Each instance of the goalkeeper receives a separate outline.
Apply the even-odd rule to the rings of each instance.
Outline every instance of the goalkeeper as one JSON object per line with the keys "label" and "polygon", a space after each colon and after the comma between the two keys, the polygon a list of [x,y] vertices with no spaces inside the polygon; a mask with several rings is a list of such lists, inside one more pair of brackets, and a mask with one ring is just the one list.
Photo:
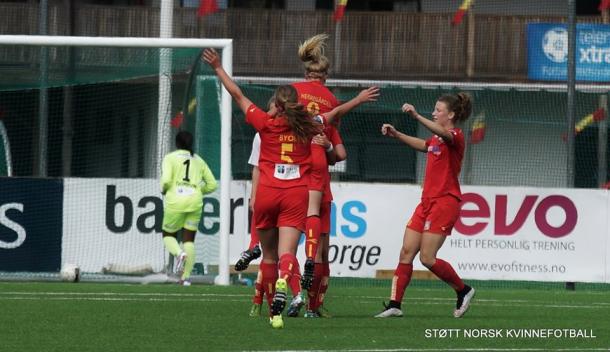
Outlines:
{"label": "goalkeeper", "polygon": [[[194,238],[201,218],[203,202],[203,195],[213,192],[218,187],[214,176],[205,161],[199,156],[193,152],[193,135],[186,131],[181,131],[176,136],[175,142],[177,149],[164,157],[162,165],[161,184],[161,191],[164,196],[163,235],[163,241],[166,248],[176,259],[175,269],[180,277],[180,285],[190,286],[189,278],[195,262]],[[182,228],[183,250],[176,240],[176,233]]]}

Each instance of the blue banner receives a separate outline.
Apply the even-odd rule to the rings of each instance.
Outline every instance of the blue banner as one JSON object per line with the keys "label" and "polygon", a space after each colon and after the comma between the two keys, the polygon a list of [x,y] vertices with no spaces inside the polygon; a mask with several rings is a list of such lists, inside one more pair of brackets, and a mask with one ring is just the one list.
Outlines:
{"label": "blue banner", "polygon": [[62,238],[63,184],[62,180],[7,178],[0,178],[0,271],[55,272],[59,271],[61,266]]}
{"label": "blue banner", "polygon": [[[528,46],[528,78],[538,80],[566,81],[567,77],[568,45],[568,36],[567,25],[563,24],[541,23],[528,24],[527,30]],[[577,24],[576,31],[576,80],[583,81],[610,82],[610,25],[584,24]]]}

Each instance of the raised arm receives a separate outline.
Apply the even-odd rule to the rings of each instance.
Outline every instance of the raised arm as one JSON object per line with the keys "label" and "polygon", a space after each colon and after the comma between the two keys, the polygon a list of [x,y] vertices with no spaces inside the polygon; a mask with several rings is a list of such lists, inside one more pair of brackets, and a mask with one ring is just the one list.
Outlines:
{"label": "raised arm", "polygon": [[379,94],[379,87],[371,87],[361,91],[357,96],[345,103],[338,106],[331,111],[323,114],[328,122],[326,123],[331,123],[335,120],[340,118],[356,107],[364,103],[369,102],[376,101]]}
{"label": "raised arm", "polygon": [[217,52],[213,49],[207,48],[209,49],[205,49],[202,55],[203,60],[213,69],[215,73],[222,83],[227,90],[234,99],[242,111],[246,114],[248,108],[252,103],[243,93],[239,87],[226,72],[221,65],[220,59]]}
{"label": "raised arm", "polygon": [[400,141],[406,144],[412,148],[418,151],[423,152],[427,152],[427,148],[426,145],[425,140],[416,137],[410,136],[396,130],[393,125],[389,124],[382,124],[381,132],[383,135],[398,139]]}
{"label": "raised arm", "polygon": [[451,145],[453,142],[453,135],[450,131],[439,124],[421,115],[416,111],[414,106],[410,104],[405,103],[402,108],[403,112],[408,114],[419,122],[425,127],[433,133],[444,139],[443,140]]}

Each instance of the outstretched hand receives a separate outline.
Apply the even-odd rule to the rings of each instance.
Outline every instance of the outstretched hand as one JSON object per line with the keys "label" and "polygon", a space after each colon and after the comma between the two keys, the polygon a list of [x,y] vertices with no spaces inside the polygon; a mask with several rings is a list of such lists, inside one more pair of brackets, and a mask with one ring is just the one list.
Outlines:
{"label": "outstretched hand", "polygon": [[357,98],[360,103],[363,103],[376,101],[380,94],[379,92],[379,88],[373,86],[363,90],[358,94]]}
{"label": "outstretched hand", "polygon": [[203,60],[213,69],[215,69],[221,66],[220,58],[218,54],[214,49],[210,48],[206,48],[203,53],[202,56]]}
{"label": "outstretched hand", "polygon": [[409,114],[413,117],[416,117],[418,114],[415,108],[412,104],[406,103],[402,105],[402,111]]}
{"label": "outstretched hand", "polygon": [[381,128],[381,131],[382,135],[388,136],[393,138],[397,137],[398,133],[394,126],[390,124],[383,124]]}

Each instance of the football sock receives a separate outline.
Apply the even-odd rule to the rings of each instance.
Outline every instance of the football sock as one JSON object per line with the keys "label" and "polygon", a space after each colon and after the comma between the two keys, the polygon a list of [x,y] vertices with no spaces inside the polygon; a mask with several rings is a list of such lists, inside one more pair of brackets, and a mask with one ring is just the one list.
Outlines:
{"label": "football sock", "polygon": [[299,265],[297,259],[295,255],[290,253],[285,253],[280,257],[279,266],[279,277],[286,280],[289,283],[293,275],[293,268]]}
{"label": "football sock", "polygon": [[301,284],[300,282],[301,278],[300,267],[298,262],[293,266],[292,271],[292,276],[289,282],[288,283],[290,287],[293,296],[295,296],[301,293]]}
{"label": "football sock", "polygon": [[275,292],[275,284],[278,277],[278,272],[277,263],[271,263],[261,262],[259,267],[262,274],[262,282],[263,290],[266,295],[267,300],[270,308],[272,303]]}
{"label": "football sock", "polygon": [[163,239],[164,245],[167,250],[171,254],[175,257],[176,257],[180,254],[181,250],[180,246],[177,241],[176,237],[170,236],[164,236]]}
{"label": "football sock", "polygon": [[305,234],[306,236],[305,249],[307,258],[315,258],[318,249],[320,237],[320,219],[319,215],[311,215],[306,218],[305,228],[306,228]]}
{"label": "football sock", "polygon": [[182,276],[182,280],[185,280],[189,278],[194,266],[195,262],[195,251],[194,242],[190,241],[189,242],[185,242],[183,243],[184,251],[186,252],[187,256],[186,261],[184,267],[184,271]]}
{"label": "football sock", "polygon": [[316,309],[317,309],[322,305],[324,301],[325,295],[328,289],[330,276],[330,266],[329,262],[324,262],[323,265],[322,278],[320,282],[320,287],[318,291],[317,305]]}
{"label": "football sock", "polygon": [[314,268],[314,279],[311,288],[307,291],[308,297],[308,310],[315,310],[318,308],[319,298],[320,285],[323,277],[324,269],[324,263],[315,263]]}
{"label": "football sock", "polygon": [[460,277],[457,274],[449,263],[441,259],[437,258],[434,264],[430,269],[435,275],[448,284],[457,292],[461,291],[464,287],[464,284]]}
{"label": "football sock", "polygon": [[399,263],[395,270],[392,282],[391,301],[398,302],[398,309],[403,298],[404,293],[410,282],[412,275],[413,269],[413,265],[409,264]]}
{"label": "football sock", "polygon": [[255,293],[252,300],[254,304],[262,304],[263,297],[264,291],[264,287],[262,283],[262,277],[263,279],[262,271],[259,266],[259,268],[255,284]]}

